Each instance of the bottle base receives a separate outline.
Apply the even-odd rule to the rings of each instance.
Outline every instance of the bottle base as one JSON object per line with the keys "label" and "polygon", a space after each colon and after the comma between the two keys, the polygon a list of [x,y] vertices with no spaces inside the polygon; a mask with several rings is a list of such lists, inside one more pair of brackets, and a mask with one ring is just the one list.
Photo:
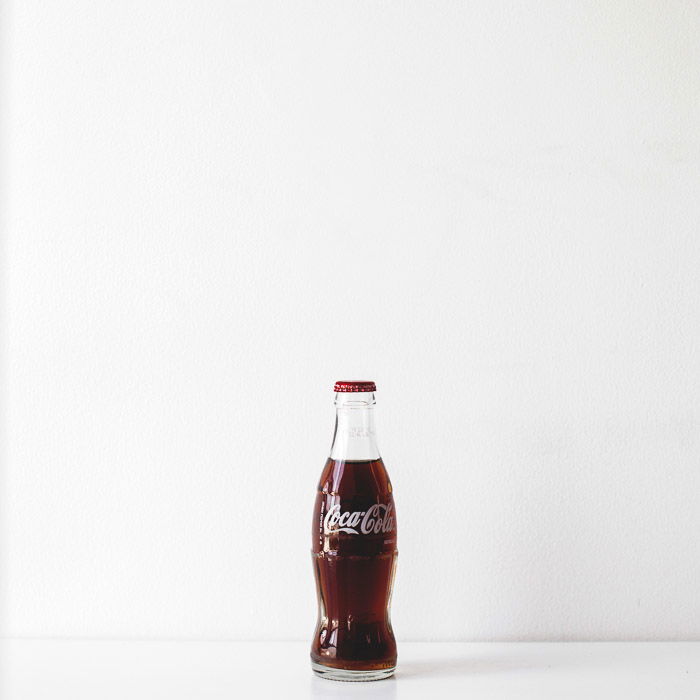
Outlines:
{"label": "bottle base", "polygon": [[361,682],[382,680],[391,677],[395,671],[395,666],[390,668],[375,670],[351,670],[334,668],[316,663],[312,661],[311,666],[313,671],[318,677],[330,680],[352,682]]}

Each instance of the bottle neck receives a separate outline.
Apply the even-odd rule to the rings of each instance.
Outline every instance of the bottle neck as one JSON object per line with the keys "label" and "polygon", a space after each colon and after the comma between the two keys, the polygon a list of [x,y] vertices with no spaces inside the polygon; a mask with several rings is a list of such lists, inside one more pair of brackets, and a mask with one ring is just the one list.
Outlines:
{"label": "bottle neck", "polygon": [[335,397],[336,413],[336,420],[334,436],[330,455],[331,459],[342,461],[373,460],[379,459],[379,452],[376,442],[376,435],[374,421],[374,410],[375,400],[373,392],[350,392],[346,393],[336,393]]}

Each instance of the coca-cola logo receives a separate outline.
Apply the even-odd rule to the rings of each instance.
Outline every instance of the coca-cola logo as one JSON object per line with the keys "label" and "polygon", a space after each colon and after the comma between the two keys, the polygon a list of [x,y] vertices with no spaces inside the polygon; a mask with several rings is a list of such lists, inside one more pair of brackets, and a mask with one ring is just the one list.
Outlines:
{"label": "coca-cola logo", "polygon": [[340,504],[333,505],[328,511],[324,519],[324,528],[325,534],[340,532],[351,534],[372,534],[387,533],[394,530],[395,524],[393,513],[393,503],[389,504],[374,504],[365,511],[347,511],[341,512]]}

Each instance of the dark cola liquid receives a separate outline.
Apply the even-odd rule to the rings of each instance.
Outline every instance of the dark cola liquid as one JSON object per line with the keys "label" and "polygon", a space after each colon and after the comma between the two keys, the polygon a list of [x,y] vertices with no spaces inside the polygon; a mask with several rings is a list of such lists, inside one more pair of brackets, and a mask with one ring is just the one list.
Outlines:
{"label": "dark cola liquid", "polygon": [[319,618],[311,649],[312,661],[335,668],[366,671],[393,668],[396,664],[396,644],[389,616],[389,607],[397,553],[396,516],[390,480],[381,459],[368,461],[345,461],[328,459],[319,482],[312,528],[312,552],[319,604]]}

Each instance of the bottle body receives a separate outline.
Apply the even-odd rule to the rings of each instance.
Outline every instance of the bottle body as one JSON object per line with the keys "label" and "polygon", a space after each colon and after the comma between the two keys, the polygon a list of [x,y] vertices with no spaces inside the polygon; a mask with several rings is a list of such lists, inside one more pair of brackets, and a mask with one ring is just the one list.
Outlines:
{"label": "bottle body", "polygon": [[[313,516],[312,541],[312,558],[318,596],[319,614],[311,649],[312,668],[318,675],[339,680],[376,680],[390,676],[395,669],[397,653],[390,617],[390,603],[397,553],[396,518],[392,486],[385,467],[374,444],[373,423],[364,411],[372,410],[373,398],[363,401],[358,397],[352,402],[343,397],[335,404],[339,407],[334,444],[319,481]],[[348,408],[348,403],[360,404]],[[347,415],[345,411],[359,412]]]}

